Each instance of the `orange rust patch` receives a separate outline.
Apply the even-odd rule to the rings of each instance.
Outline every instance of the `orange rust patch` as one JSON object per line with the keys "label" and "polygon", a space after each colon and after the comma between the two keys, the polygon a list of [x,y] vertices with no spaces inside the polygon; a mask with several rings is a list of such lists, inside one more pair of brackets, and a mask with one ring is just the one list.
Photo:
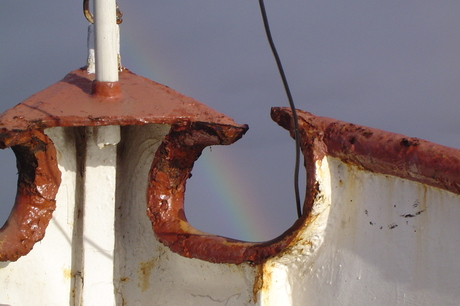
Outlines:
{"label": "orange rust patch", "polygon": [[151,260],[140,264],[138,269],[138,273],[140,282],[139,281],[138,285],[141,289],[143,293],[144,292],[149,289],[150,285],[150,278],[152,270],[155,266],[155,262],[156,260],[155,258]]}
{"label": "orange rust patch", "polygon": [[263,266],[259,265],[256,268],[255,278],[253,288],[253,299],[254,303],[257,303],[258,301],[258,296],[263,287],[264,281],[264,273]]}
{"label": "orange rust patch", "polygon": [[130,278],[128,277],[121,277],[120,280],[120,282],[126,282],[130,281]]}
{"label": "orange rust patch", "polygon": [[64,268],[63,271],[63,275],[65,279],[69,279],[73,276],[71,270],[66,268]]}
{"label": "orange rust patch", "polygon": [[[270,290],[270,284],[272,283],[271,278],[272,280],[272,269],[273,267],[268,268],[266,263],[262,267],[262,278],[263,278],[262,282],[262,286],[260,290],[261,293],[268,293]],[[262,299],[267,298],[267,294],[262,295]],[[263,299],[260,303],[265,304]]]}

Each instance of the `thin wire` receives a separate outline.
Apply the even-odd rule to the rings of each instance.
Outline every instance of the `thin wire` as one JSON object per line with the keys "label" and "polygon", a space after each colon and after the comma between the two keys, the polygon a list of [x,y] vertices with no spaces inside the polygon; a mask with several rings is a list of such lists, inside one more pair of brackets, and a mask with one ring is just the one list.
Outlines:
{"label": "thin wire", "polygon": [[302,213],[301,208],[299,186],[300,143],[300,138],[298,124],[298,118],[294,103],[289,87],[284,71],[283,67],[274,43],[272,37],[267,16],[263,0],[259,0],[259,4],[263,20],[264,26],[268,41],[270,45],[271,49],[276,61],[277,65],[292,112],[293,116],[295,143],[296,152],[295,161],[294,182],[295,196],[297,212],[299,219]]}

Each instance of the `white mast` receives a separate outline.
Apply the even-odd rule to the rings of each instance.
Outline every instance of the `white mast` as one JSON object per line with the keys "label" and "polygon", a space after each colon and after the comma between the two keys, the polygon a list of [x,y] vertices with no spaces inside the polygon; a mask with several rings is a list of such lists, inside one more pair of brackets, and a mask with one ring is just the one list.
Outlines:
{"label": "white mast", "polygon": [[94,0],[94,7],[95,47],[96,75],[96,80],[100,82],[118,82],[118,60],[119,38],[118,26],[116,22],[117,17],[116,14],[117,9],[115,0]]}
{"label": "white mast", "polygon": [[[84,305],[115,305],[113,268],[114,264],[115,230],[115,203],[117,160],[117,145],[120,140],[120,127],[116,125],[110,126],[86,127],[86,144],[84,184],[84,201],[82,267],[82,275],[81,300]],[[117,9],[115,0],[94,0],[94,44],[95,66],[95,81],[104,87],[118,81],[119,28],[117,24]],[[91,30],[89,40],[92,40]]]}

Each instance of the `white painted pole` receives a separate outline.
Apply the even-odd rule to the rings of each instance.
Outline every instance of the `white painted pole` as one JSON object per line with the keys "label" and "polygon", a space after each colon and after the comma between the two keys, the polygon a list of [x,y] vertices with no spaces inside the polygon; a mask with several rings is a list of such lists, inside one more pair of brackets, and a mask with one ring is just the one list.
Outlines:
{"label": "white painted pole", "polygon": [[[82,276],[84,280],[81,297],[83,305],[115,305],[114,282],[115,209],[115,202],[117,159],[116,146],[120,139],[120,126],[115,126],[86,127],[86,151],[84,185],[83,252],[82,256],[83,266]],[[94,35],[95,77],[97,82],[118,82],[119,27],[116,23],[116,0],[94,0]],[[89,45],[89,53],[91,56],[91,45]]]}
{"label": "white painted pole", "polygon": [[95,38],[95,46],[96,80],[100,82],[118,82],[118,60],[119,38],[119,33],[118,26],[116,22],[116,0],[94,0],[94,16]]}

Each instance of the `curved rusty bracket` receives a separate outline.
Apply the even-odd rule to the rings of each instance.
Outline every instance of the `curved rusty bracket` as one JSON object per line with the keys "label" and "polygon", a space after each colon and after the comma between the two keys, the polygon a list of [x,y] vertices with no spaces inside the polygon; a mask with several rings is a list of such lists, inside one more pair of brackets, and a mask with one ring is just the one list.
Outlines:
{"label": "curved rusty bracket", "polygon": [[32,249],[35,243],[43,239],[45,232],[56,206],[55,199],[61,180],[61,174],[59,170],[56,155],[56,150],[51,140],[40,130],[29,130],[21,132],[13,132],[3,129],[0,133],[0,149],[11,147],[16,155],[18,171],[18,185],[16,199],[14,206],[7,221],[0,230],[0,261],[15,261],[20,257],[29,253]]}
{"label": "curved rusty bracket", "polygon": [[[190,176],[195,161],[206,146],[230,144],[239,139],[246,131],[246,127],[223,125],[197,122],[187,126],[172,126],[171,132],[167,135],[157,151],[150,171],[147,201],[148,205],[147,213],[152,222],[153,228],[157,239],[173,251],[186,257],[197,258],[211,262],[240,264],[244,262],[259,263],[283,250],[295,238],[297,229],[302,225],[309,214],[314,195],[314,183],[310,183],[310,190],[306,198],[303,216],[289,229],[281,236],[271,241],[259,243],[244,242],[236,240],[201,232],[194,228],[187,222],[184,210],[184,197],[186,181]],[[312,165],[310,174],[311,182],[315,182],[315,170]],[[312,157],[312,150],[308,149],[304,153],[305,158]],[[310,162],[306,164],[315,165]]]}

